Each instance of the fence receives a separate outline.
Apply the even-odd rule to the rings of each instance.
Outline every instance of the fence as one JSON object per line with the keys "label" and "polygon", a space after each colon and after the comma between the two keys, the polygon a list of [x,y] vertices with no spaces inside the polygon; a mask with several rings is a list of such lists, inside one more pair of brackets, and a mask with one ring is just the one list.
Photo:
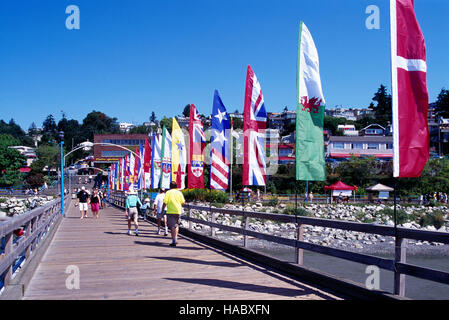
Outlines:
{"label": "fence", "polygon": [[[38,248],[40,243],[50,231],[53,226],[61,219],[61,199],[50,202],[50,203],[44,206],[35,209],[23,214],[14,217],[7,221],[0,223],[0,239],[2,239],[2,249],[0,252],[0,290],[4,287],[8,286],[16,274],[19,267],[28,261],[32,254]],[[17,230],[23,228],[23,235],[18,237],[13,232]]]}
{"label": "fence", "polygon": [[[410,229],[398,227],[396,232],[394,227],[388,226],[308,217],[245,211],[241,210],[221,209],[210,206],[208,207],[185,204],[184,209],[185,214],[181,218],[189,222],[188,229],[193,231],[193,223],[210,227],[210,236],[214,237],[218,229],[243,235],[243,246],[248,247],[248,238],[250,237],[288,246],[295,248],[295,262],[299,265],[303,265],[303,250],[306,250],[363,264],[374,265],[380,268],[394,272],[394,295],[405,296],[405,275],[437,282],[449,285],[449,273],[429,268],[414,265],[406,263],[407,239],[435,242],[449,244],[449,233]],[[395,259],[388,259],[311,243],[304,241],[304,229],[306,225],[323,227],[395,237]],[[264,233],[249,230],[249,218],[262,219],[285,223],[292,223],[296,225],[296,239],[291,239]],[[218,214],[233,216],[239,216],[243,218],[242,228],[216,223],[216,218]],[[117,206],[124,208],[125,204],[125,196],[114,191],[111,195],[111,202]],[[193,218],[192,210],[204,211],[208,213],[208,220]]]}

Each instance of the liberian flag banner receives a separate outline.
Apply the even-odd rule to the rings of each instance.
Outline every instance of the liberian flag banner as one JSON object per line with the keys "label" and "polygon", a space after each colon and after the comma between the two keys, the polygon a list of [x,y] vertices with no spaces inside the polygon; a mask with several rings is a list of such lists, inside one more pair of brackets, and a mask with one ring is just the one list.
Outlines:
{"label": "liberian flag banner", "polygon": [[172,150],[172,140],[170,134],[165,126],[163,127],[162,140],[161,157],[162,161],[161,176],[161,188],[168,189],[170,188],[170,185],[172,173],[172,165],[171,161],[172,153],[171,148]]}
{"label": "liberian flag banner", "polygon": [[172,181],[179,182],[178,189],[185,189],[185,178],[187,159],[187,155],[184,135],[176,119],[173,117],[172,134],[172,166],[173,170]]}
{"label": "liberian flag banner", "polygon": [[155,133],[153,133],[152,142],[152,148],[151,171],[151,189],[155,189],[159,188],[160,184],[162,162],[161,157],[161,151],[162,139],[160,135]]}
{"label": "liberian flag banner", "polygon": [[228,190],[229,178],[229,167],[230,145],[229,132],[230,134],[230,120],[225,107],[221,99],[217,90],[215,90],[213,103],[212,118],[211,149],[211,161],[210,184],[211,189],[224,190]]}
{"label": "liberian flag banner", "polygon": [[151,159],[152,151],[149,143],[149,139],[147,137],[145,141],[144,151],[144,155],[143,160],[144,158],[143,169],[144,173],[143,180],[144,180],[143,184],[143,188],[147,189],[151,188]]}
{"label": "liberian flag banner", "polygon": [[302,21],[300,25],[298,51],[297,90],[296,137],[296,146],[295,150],[296,164],[296,180],[324,181],[326,178],[323,129],[324,121],[324,110],[325,100],[322,90],[319,67],[319,59],[317,50],[313,39],[308,29]]}
{"label": "liberian flag banner", "polygon": [[248,65],[247,72],[244,109],[244,146],[243,169],[243,186],[253,185],[264,186],[266,179],[266,165],[265,142],[265,133],[267,118],[266,110],[264,105],[264,101],[260,84],[253,70]]}
{"label": "liberian flag banner", "polygon": [[427,119],[428,115],[428,92],[426,82],[427,65],[426,60],[426,51],[424,38],[414,12],[414,0],[390,0],[390,9],[392,86],[393,130],[393,177],[419,177],[429,157],[430,145],[430,139]]}
{"label": "liberian flag banner", "polygon": [[199,114],[195,106],[191,103],[190,108],[189,131],[189,159],[190,161],[188,167],[188,188],[193,188],[204,189],[204,151],[206,140],[203,129],[203,125]]}

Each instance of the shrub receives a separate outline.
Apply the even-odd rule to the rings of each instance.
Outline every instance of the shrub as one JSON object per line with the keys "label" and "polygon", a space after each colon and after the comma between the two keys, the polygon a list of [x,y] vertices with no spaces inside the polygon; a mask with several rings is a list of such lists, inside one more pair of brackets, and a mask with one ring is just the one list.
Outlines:
{"label": "shrub", "polygon": [[295,206],[291,205],[288,205],[284,210],[283,212],[284,214],[293,215],[297,214],[299,216],[309,216],[310,214],[306,209],[299,207],[295,211]]}
{"label": "shrub", "polygon": [[441,227],[445,225],[444,217],[443,213],[438,211],[438,212],[429,213],[422,215],[419,219],[419,223],[421,227],[424,227],[429,225],[433,225],[436,229],[440,229]]}
{"label": "shrub", "polygon": [[[397,219],[397,224],[401,224],[405,223],[409,221],[409,217],[405,211],[403,210],[398,210],[396,211]],[[385,208],[377,212],[382,216],[386,216],[393,220],[394,222],[394,210],[389,208]]]}
{"label": "shrub", "polygon": [[187,202],[195,201],[199,201],[215,203],[219,203],[223,204],[228,202],[229,200],[229,195],[223,191],[203,189],[183,189],[182,192]]}

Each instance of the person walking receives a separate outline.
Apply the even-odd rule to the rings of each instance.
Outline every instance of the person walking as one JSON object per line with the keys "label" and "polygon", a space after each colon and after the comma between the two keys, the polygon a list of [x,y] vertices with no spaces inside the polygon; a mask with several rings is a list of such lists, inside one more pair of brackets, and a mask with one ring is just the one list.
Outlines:
{"label": "person walking", "polygon": [[94,189],[93,192],[92,196],[90,197],[90,201],[92,213],[95,218],[98,219],[99,217],[99,212],[101,200],[100,196],[98,193],[97,189]]}
{"label": "person walking", "polygon": [[141,204],[139,205],[142,206],[142,204],[136,192],[132,189],[130,189],[128,193],[128,195],[126,199],[126,203],[125,216],[127,217],[128,223],[128,230],[127,234],[131,236],[131,221],[133,221],[135,228],[135,235],[137,236],[139,235],[138,228],[138,213],[137,204]]}
{"label": "person walking", "polygon": [[311,191],[309,194],[309,200],[311,204],[313,201],[313,194]]}
{"label": "person walking", "polygon": [[167,219],[166,212],[162,209],[164,204],[165,193],[165,189],[163,187],[161,190],[160,188],[160,193],[156,196],[155,201],[153,207],[157,220],[157,227],[158,225],[157,233],[159,236],[161,229],[161,223],[163,219],[164,221],[164,228],[165,226],[164,236],[167,236],[168,234]]}
{"label": "person walking", "polygon": [[78,192],[77,196],[77,200],[75,206],[79,205],[79,207],[81,215],[80,219],[82,219],[85,217],[87,218],[88,203],[89,197],[89,193],[86,191],[84,186],[82,186],[80,191]]}
{"label": "person walking", "polygon": [[166,212],[167,218],[167,224],[171,231],[172,241],[171,246],[175,247],[177,244],[177,239],[179,228],[180,218],[182,211],[182,206],[186,203],[183,194],[177,188],[177,183],[173,181],[170,184],[170,190],[166,192],[163,202],[162,211],[163,211],[167,208]]}

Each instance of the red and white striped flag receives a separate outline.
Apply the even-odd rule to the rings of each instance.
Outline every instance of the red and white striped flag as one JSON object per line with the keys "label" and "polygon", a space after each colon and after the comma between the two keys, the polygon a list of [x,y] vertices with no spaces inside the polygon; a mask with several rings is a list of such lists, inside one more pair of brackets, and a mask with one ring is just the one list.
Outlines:
{"label": "red and white striped flag", "polygon": [[414,12],[414,0],[390,0],[390,7],[392,86],[393,130],[393,177],[419,177],[429,157],[430,141],[427,117],[428,117],[428,94],[426,82],[427,67],[426,60],[426,51],[424,38]]}

